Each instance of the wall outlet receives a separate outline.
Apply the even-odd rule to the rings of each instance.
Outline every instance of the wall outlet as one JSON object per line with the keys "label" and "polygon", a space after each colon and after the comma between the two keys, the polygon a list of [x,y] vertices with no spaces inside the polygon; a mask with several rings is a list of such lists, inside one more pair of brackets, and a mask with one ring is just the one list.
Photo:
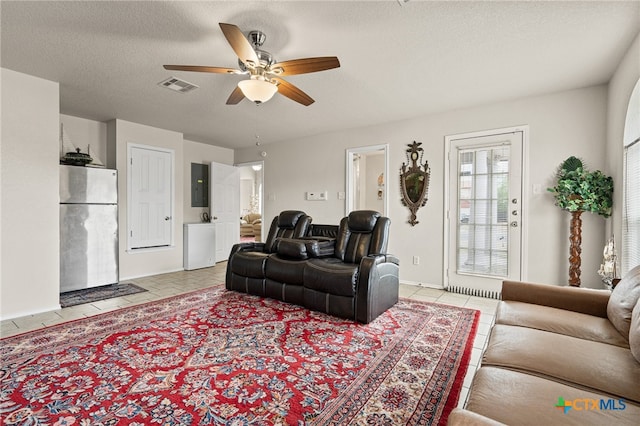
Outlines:
{"label": "wall outlet", "polygon": [[420,260],[419,256],[413,256],[413,264],[415,265],[419,265],[420,261]]}

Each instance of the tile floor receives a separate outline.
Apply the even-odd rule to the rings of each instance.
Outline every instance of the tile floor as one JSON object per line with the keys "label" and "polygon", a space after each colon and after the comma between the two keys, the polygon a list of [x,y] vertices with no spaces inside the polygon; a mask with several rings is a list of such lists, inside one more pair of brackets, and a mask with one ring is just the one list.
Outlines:
{"label": "tile floor", "polygon": [[[215,267],[189,271],[183,271],[128,280],[148,290],[147,292],[80,305],[40,314],[0,322],[0,337],[6,337],[61,323],[156,300],[208,287],[214,284],[224,282],[227,262],[220,262]],[[497,300],[451,293],[437,289],[407,285],[400,285],[400,296],[406,298],[472,308],[481,312],[477,333],[473,346],[470,364],[466,374],[460,399],[459,406],[463,406],[474,374],[480,363],[481,355],[487,340],[490,329],[494,321],[497,304]]]}

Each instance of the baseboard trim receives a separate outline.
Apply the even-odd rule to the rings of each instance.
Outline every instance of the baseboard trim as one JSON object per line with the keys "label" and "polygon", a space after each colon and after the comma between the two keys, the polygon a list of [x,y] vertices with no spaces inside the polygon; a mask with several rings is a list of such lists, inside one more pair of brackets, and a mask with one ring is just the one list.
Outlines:
{"label": "baseboard trim", "polygon": [[428,288],[440,289],[442,290],[445,288],[441,285],[414,281],[402,280],[401,279],[400,284],[401,284],[419,287]]}
{"label": "baseboard trim", "polygon": [[135,275],[124,277],[119,277],[119,282],[121,283],[128,280],[131,280],[139,278],[143,278],[151,276],[159,275],[176,272],[185,271],[185,269],[183,268],[178,268],[174,269],[165,271],[157,271],[140,275]]}
{"label": "baseboard trim", "polygon": [[13,313],[8,316],[0,316],[0,321],[11,320],[24,317],[41,314],[49,312],[56,311],[62,309],[60,304],[59,304],[39,310],[32,310]]}

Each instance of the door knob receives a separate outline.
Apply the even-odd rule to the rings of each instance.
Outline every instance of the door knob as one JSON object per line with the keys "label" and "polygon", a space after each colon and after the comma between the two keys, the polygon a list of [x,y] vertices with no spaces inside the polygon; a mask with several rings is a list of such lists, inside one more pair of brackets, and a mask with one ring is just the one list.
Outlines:
{"label": "door knob", "polygon": [[170,216],[166,216],[165,219],[165,221],[167,221],[171,219],[171,217]]}
{"label": "door knob", "polygon": [[512,221],[510,224],[511,227],[518,227],[518,222],[516,221]]}

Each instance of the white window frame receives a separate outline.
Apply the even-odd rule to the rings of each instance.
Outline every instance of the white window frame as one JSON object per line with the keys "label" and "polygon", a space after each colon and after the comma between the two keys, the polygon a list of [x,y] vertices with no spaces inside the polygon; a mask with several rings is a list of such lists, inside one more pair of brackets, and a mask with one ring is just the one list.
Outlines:
{"label": "white window frame", "polygon": [[621,269],[623,277],[631,269],[640,264],[640,253],[637,244],[640,239],[640,219],[636,206],[631,206],[630,203],[637,203],[640,198],[640,167],[637,163],[637,157],[635,165],[629,158],[630,152],[637,156],[640,145],[640,79],[638,79],[632,91],[627,108],[623,138],[623,194],[622,199],[623,203],[621,216],[622,222]]}
{"label": "white window frame", "polygon": [[640,136],[629,144],[624,147],[623,197],[622,220],[622,277],[634,267],[640,264],[640,209],[638,205],[640,201]]}

